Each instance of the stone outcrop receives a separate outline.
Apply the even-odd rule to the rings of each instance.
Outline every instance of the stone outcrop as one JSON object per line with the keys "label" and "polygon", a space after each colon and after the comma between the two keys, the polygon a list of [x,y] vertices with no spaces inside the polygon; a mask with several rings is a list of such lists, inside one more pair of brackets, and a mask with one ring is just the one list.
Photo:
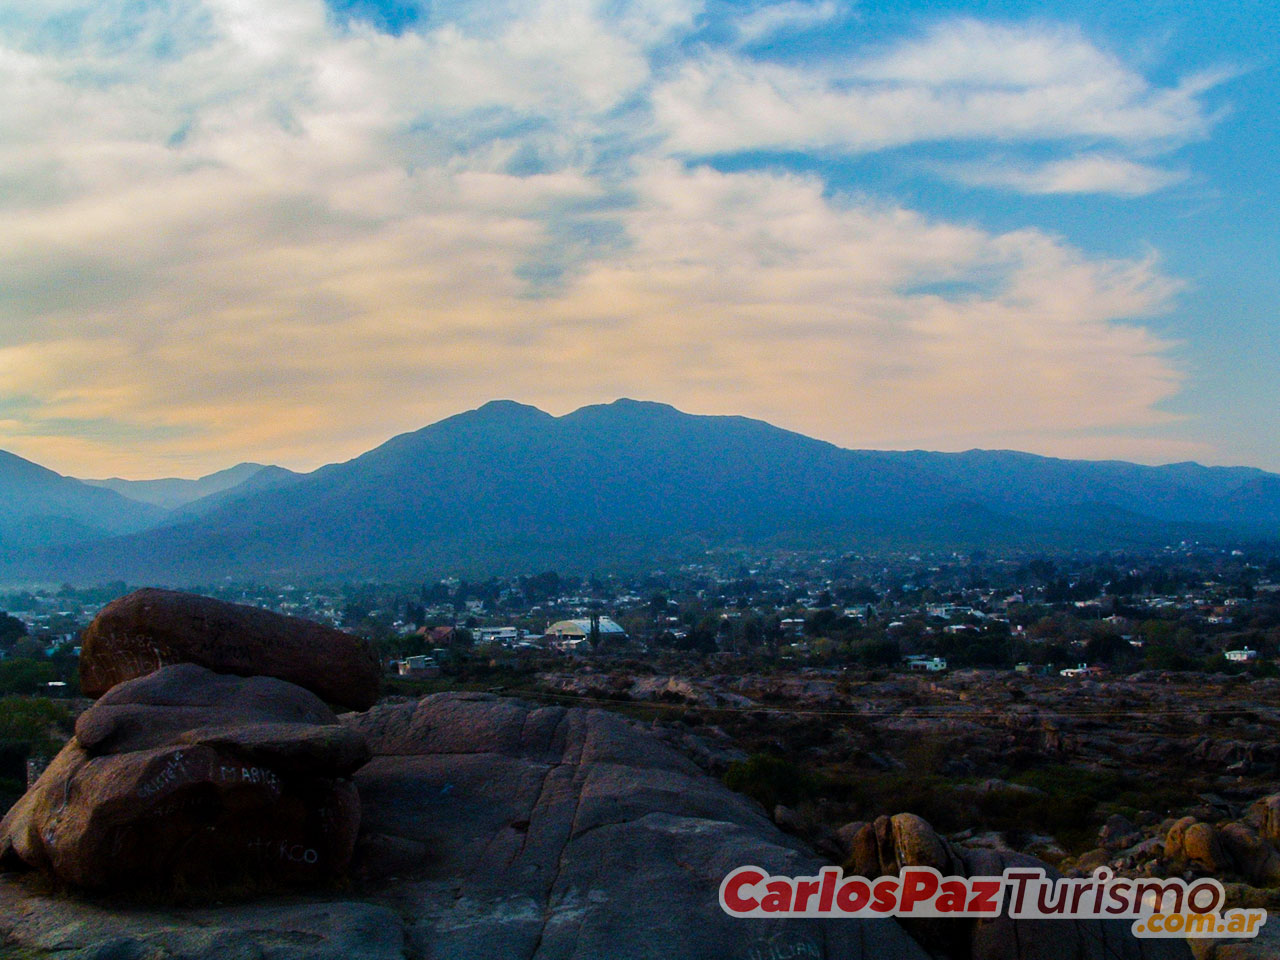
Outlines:
{"label": "stone outcrop", "polygon": [[1280,820],[1280,793],[1261,798],[1252,804],[1241,819],[1210,824],[1188,815],[1168,824],[1160,851],[1163,855],[1165,872],[1174,872],[1189,867],[1202,874],[1241,879],[1257,886],[1270,887],[1280,883],[1280,850],[1277,824]]}
{"label": "stone outcrop", "polygon": [[[974,921],[948,920],[912,920],[908,926],[919,941],[936,954],[965,957],[969,960],[1190,960],[1191,953],[1183,940],[1139,940],[1130,934],[1130,921],[1013,920],[1003,915],[993,920]],[[851,840],[847,871],[869,876],[894,875],[907,866],[931,866],[946,876],[998,876],[1007,868],[1041,868],[1049,878],[1061,876],[1038,859],[1014,851],[954,845],[938,835],[924,819],[910,814],[898,814],[861,825]]]}
{"label": "stone outcrop", "polygon": [[[1183,943],[1134,940],[1124,923],[959,921],[909,930],[893,920],[734,920],[717,906],[717,886],[729,869],[751,862],[775,874],[810,875],[823,865],[806,847],[774,826],[755,802],[733,793],[638,725],[608,711],[536,706],[487,694],[442,694],[343,716],[340,728],[368,743],[375,757],[353,775],[362,801],[362,834],[352,869],[363,885],[345,894],[197,909],[169,908],[161,915],[65,901],[35,892],[12,878],[0,878],[0,936],[28,951],[58,950],[60,954],[205,960],[224,956],[271,957],[275,960],[350,957],[366,960],[528,958],[532,960],[690,960],[804,958],[839,960],[921,960],[943,956],[990,960],[1180,960],[1190,956]],[[1005,865],[1044,866],[1021,853],[955,847],[917,816],[900,815],[842,832],[869,841],[876,858],[872,873],[924,861],[969,875],[998,874]]]}
{"label": "stone outcrop", "polygon": [[260,609],[174,591],[142,589],[108,604],[84,632],[80,663],[81,685],[84,694],[96,698],[118,684],[172,664],[192,663],[220,673],[278,678],[310,690],[327,702],[362,711],[377,701],[381,675],[376,655],[365,641],[326,626]]}
{"label": "stone outcrop", "polygon": [[708,960],[722,957],[851,960],[927,960],[928,954],[894,920],[735,920],[722,913],[716,897],[721,878],[744,862],[792,875],[816,871],[823,862],[773,825],[754,802],[729,791],[684,757],[626,719],[605,711],[536,706],[485,694],[443,694],[343,717],[342,728],[371,745],[375,758],[354,774],[362,801],[362,836],[353,870],[367,880],[357,895],[197,909],[167,908],[162,917],[44,897],[11,878],[0,878],[0,934],[28,950],[82,951],[87,956],[163,956],[177,960],[203,960],[232,955],[290,960],[345,956],[369,960],[533,958]]}
{"label": "stone outcrop", "polygon": [[360,800],[350,775],[370,757],[364,737],[338,719],[316,695],[279,679],[223,676],[192,664],[181,664],[117,685],[77,720],[76,734],[35,784],[0,823],[0,864],[37,868],[74,887],[120,894],[213,894],[319,883],[342,875],[350,859],[360,822]]}
{"label": "stone outcrop", "polygon": [[548,958],[731,957],[925,958],[917,944],[893,921],[750,921],[730,919],[717,905],[718,882],[734,867],[749,862],[776,873],[811,873],[822,864],[797,841],[778,831],[754,802],[733,793],[636,726],[608,711],[541,707],[481,694],[441,694],[416,703],[382,706],[344,721],[367,736],[376,758],[356,775],[369,831],[419,843],[431,852],[414,879],[396,884],[396,896],[414,918],[408,937],[426,956],[451,958],[528,957]]}

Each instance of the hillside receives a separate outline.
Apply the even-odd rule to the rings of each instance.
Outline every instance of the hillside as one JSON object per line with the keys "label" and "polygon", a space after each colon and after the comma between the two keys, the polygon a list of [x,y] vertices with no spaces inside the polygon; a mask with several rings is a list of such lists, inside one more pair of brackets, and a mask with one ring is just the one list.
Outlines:
{"label": "hillside", "polygon": [[592,570],[621,565],[669,562],[719,548],[875,549],[976,548],[1069,549],[1156,545],[1188,537],[1230,539],[1275,537],[1280,531],[1280,477],[1250,468],[1212,468],[1189,464],[1149,467],[1120,462],[1068,461],[1006,451],[972,451],[957,454],[847,450],[746,418],[691,416],[661,404],[622,400],[555,417],[528,406],[502,400],[400,436],[347,463],[330,465],[278,487],[248,492],[191,520],[81,548],[58,548],[9,570],[9,576],[183,583],[218,577],[380,576],[567,568]]}
{"label": "hillside", "polygon": [[94,488],[5,451],[0,451],[0,560],[17,558],[40,547],[90,541],[139,530],[158,522],[165,512],[155,507],[130,500],[110,490]]}
{"label": "hillside", "polygon": [[167,478],[148,480],[129,480],[120,478],[98,479],[86,479],[81,482],[91,486],[107,488],[130,499],[171,510],[175,510],[200,501],[208,501],[221,495],[248,489],[259,489],[276,483],[295,474],[283,468],[255,463],[243,463],[197,479]]}

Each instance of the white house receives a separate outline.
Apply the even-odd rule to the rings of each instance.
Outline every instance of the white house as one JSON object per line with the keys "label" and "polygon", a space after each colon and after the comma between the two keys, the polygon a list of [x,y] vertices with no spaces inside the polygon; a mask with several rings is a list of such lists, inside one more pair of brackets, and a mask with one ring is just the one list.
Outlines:
{"label": "white house", "polygon": [[506,626],[504,627],[477,627],[472,630],[473,641],[478,644],[497,642],[507,646],[513,645],[521,639],[521,631],[516,626]]}
{"label": "white house", "polygon": [[1102,676],[1104,672],[1103,668],[1099,666],[1090,666],[1085,663],[1080,663],[1078,667],[1074,668],[1067,668],[1059,671],[1060,675],[1065,678],[1096,677]]}
{"label": "white house", "polygon": [[409,657],[397,663],[397,670],[401,676],[422,678],[427,677],[436,677],[440,675],[440,667],[433,658],[423,655]]}

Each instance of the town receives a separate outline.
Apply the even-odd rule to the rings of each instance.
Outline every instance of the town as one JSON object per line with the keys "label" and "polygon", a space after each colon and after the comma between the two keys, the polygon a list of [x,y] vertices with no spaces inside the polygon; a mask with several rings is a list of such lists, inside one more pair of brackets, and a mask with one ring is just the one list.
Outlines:
{"label": "town", "polygon": [[[476,582],[452,577],[420,584],[374,583],[299,586],[225,583],[195,591],[331,625],[374,641],[392,675],[429,678],[479,663],[514,667],[554,659],[666,658],[779,668],[940,670],[981,668],[1070,677],[1150,669],[1280,675],[1280,549],[1209,549],[1186,543],[1151,552],[1059,557],[942,554],[730,557],[632,576],[577,576],[552,572]],[[133,588],[118,581],[97,587],[0,593],[1,689],[33,694],[35,681],[71,684],[78,634],[103,605]],[[45,670],[13,670],[13,660],[48,662]]]}
{"label": "town", "polygon": [[[382,703],[397,710],[433,693],[515,697],[531,706],[582,706],[620,714],[728,787],[753,799],[780,829],[801,839],[828,861],[871,876],[891,867],[864,860],[891,819],[964,849],[1033,856],[1075,877],[1104,866],[1119,876],[1210,876],[1232,882],[1232,905],[1280,907],[1266,810],[1280,806],[1280,751],[1272,734],[1280,709],[1280,550],[1270,546],[1209,547],[1185,542],[1161,550],[1097,555],[861,554],[708,555],[703,563],[628,575],[583,576],[551,571],[472,582],[455,576],[412,583],[256,584],[228,581],[193,592],[308,619],[368,639],[381,659]],[[79,635],[105,604],[133,590],[118,583],[0,594],[0,793],[13,802],[40,775],[91,701],[79,694]]]}

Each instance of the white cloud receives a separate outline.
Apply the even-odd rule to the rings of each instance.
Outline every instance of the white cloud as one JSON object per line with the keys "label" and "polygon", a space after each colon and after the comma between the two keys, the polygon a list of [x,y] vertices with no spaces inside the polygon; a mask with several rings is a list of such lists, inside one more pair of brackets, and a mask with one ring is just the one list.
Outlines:
{"label": "white cloud", "polygon": [[[899,208],[830,202],[818,180],[769,174],[724,174],[665,163],[648,168],[639,181],[643,201],[628,224],[635,243],[624,258],[597,264],[556,307],[558,314],[626,324],[625,351],[597,350],[594,374],[604,383],[636,386],[656,368],[701,410],[751,413],[831,437],[833,411],[841,442],[893,446],[924,431],[937,443],[992,443],[991,427],[1050,435],[1115,423],[1151,425],[1168,419],[1151,408],[1176,390],[1180,376],[1164,356],[1169,345],[1140,327],[1114,323],[1163,309],[1177,288],[1150,262],[1097,262],[1036,231],[998,235],[931,221]],[[939,280],[971,291],[945,295],[918,290]],[[671,358],[684,356],[693,362],[672,368]],[[565,331],[565,341],[584,335],[577,329]]]}
{"label": "white cloud", "polygon": [[[194,473],[248,458],[305,466],[357,453],[388,435],[496,396],[513,396],[557,410],[631,393],[706,411],[754,414],[848,444],[1001,445],[1002,437],[1145,428],[1165,421],[1155,406],[1176,391],[1181,378],[1162,341],[1136,322],[1162,309],[1176,289],[1153,262],[1100,262],[1036,230],[999,235],[859,197],[831,198],[822,180],[770,172],[722,173],[673,161],[666,150],[773,145],[869,149],[926,139],[1027,137],[1039,122],[1059,136],[1065,121],[1031,117],[1042,99],[1100,106],[1110,117],[1072,120],[1075,130],[1133,120],[1145,141],[1168,129],[1188,137],[1206,121],[1193,93],[1156,89],[1114,61],[1061,38],[1054,42],[1095,76],[1011,66],[999,82],[947,53],[945,83],[917,80],[939,37],[877,54],[841,74],[757,63],[729,53],[683,52],[677,41],[701,16],[694,3],[632,4],[617,18],[585,0],[520,4],[513,11],[387,36],[364,24],[334,25],[319,0],[194,0],[154,7],[130,32],[117,29],[135,5],[108,0],[93,4],[78,42],[42,46],[0,33],[0,84],[23,93],[0,103],[0,373],[19,372],[0,393],[0,444],[82,474]],[[1045,183],[1086,182],[1064,167]],[[984,98],[1012,97],[1019,109],[999,110]]]}
{"label": "white cloud", "polygon": [[1021,25],[992,23],[969,19],[942,20],[917,38],[899,42],[857,64],[851,72],[866,80],[934,86],[1002,87],[1016,89],[1100,82],[1108,87],[1143,91],[1147,85],[1117,59],[1092,45],[1074,28],[1049,23]]}
{"label": "white cloud", "polygon": [[1170,170],[1112,155],[1100,154],[1084,154],[1035,165],[994,162],[938,166],[938,171],[968,185],[1010,188],[1026,194],[1110,194],[1128,197],[1144,196],[1183,182],[1188,177],[1184,171]]}
{"label": "white cloud", "polygon": [[1068,29],[1035,27],[1002,27],[961,20],[941,24],[925,36],[865,59],[819,69],[760,61],[721,51],[688,63],[654,93],[655,111],[672,149],[694,155],[761,149],[824,149],[860,153],[920,143],[947,141],[1059,142],[1085,140],[1147,147],[1182,143],[1206,133],[1213,120],[1199,97],[1216,78],[1200,74],[1172,87],[1157,87]]}
{"label": "white cloud", "polygon": [[845,14],[843,6],[833,0],[821,0],[811,3],[800,0],[784,0],[784,2],[769,4],[759,7],[738,19],[735,24],[739,40],[745,43],[755,43],[782,33],[809,30],[837,19]]}

